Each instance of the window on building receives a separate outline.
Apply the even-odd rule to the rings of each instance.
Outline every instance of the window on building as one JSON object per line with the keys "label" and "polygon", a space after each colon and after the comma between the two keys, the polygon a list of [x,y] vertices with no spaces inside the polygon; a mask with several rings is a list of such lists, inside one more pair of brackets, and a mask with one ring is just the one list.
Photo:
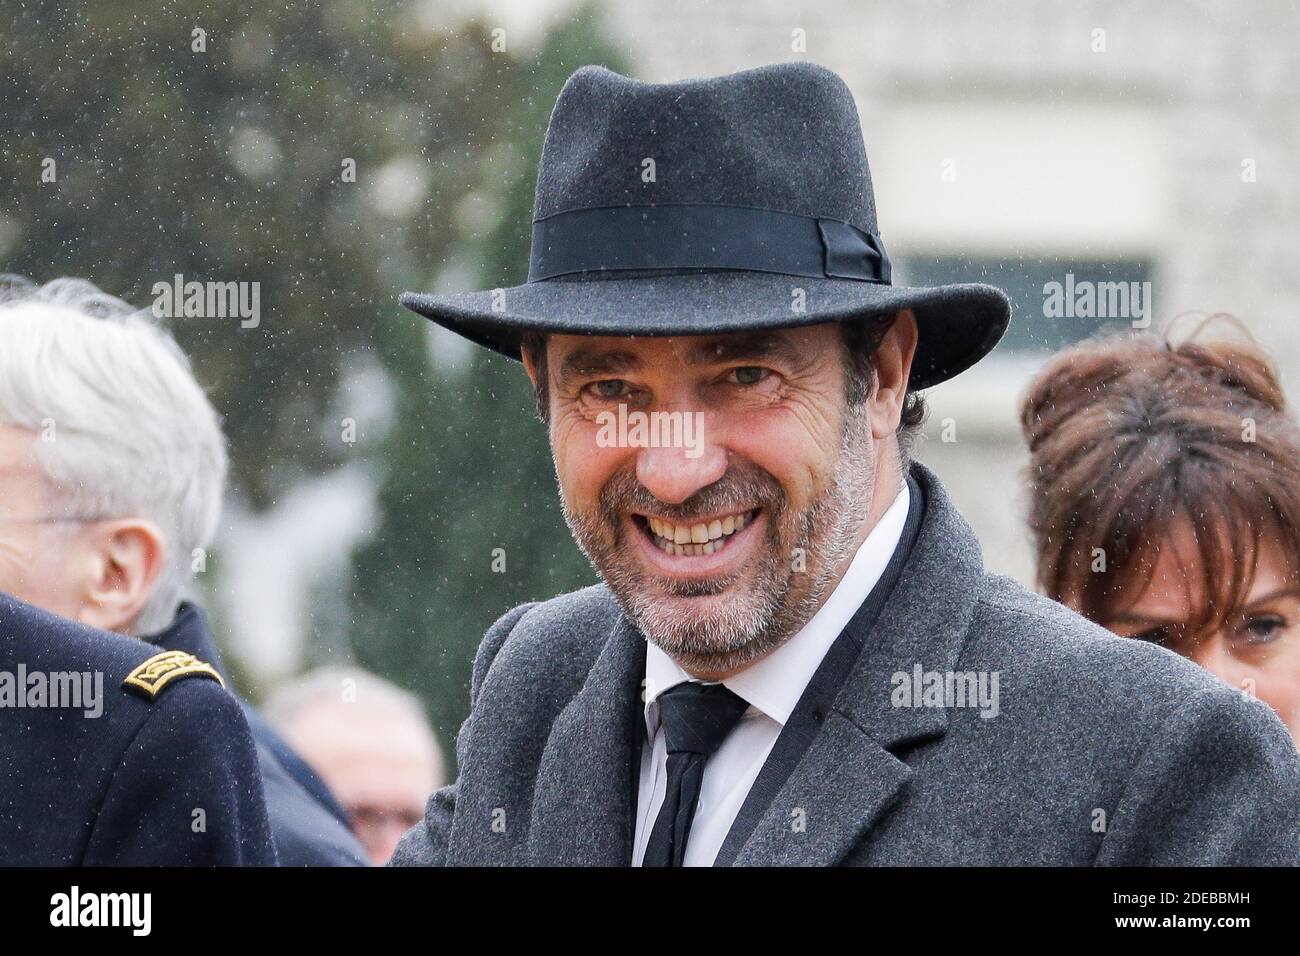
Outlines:
{"label": "window on building", "polygon": [[1152,266],[1147,260],[1117,258],[1108,260],[1052,256],[1013,258],[938,256],[904,256],[895,265],[894,284],[913,286],[934,286],[958,282],[982,282],[1004,290],[1012,300],[1012,322],[995,352],[1006,353],[1052,352],[1087,337],[1104,328],[1131,327],[1139,307],[1147,303]]}

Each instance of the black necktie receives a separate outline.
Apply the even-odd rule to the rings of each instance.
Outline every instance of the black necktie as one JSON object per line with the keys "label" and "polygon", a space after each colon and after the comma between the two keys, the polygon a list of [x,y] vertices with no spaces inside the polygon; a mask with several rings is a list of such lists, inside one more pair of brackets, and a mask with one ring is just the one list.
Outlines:
{"label": "black necktie", "polygon": [[747,702],[721,684],[686,682],[673,687],[657,698],[667,751],[667,781],[664,800],[649,837],[642,863],[644,867],[680,867],[700,795],[705,763],[721,744],[748,707]]}

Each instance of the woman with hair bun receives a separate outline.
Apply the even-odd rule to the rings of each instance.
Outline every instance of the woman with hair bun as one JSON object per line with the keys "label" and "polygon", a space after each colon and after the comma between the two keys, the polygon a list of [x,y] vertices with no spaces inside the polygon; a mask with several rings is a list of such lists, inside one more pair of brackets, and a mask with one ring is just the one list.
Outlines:
{"label": "woman with hair bun", "polygon": [[1021,425],[1030,450],[1030,525],[1036,549],[1038,583],[1046,594],[1118,634],[1154,642],[1190,658],[1225,681],[1267,702],[1300,741],[1300,428],[1290,414],[1273,365],[1237,320],[1221,314],[1202,319],[1186,337],[1177,335],[1178,322],[1163,334],[1113,335],[1092,339],[1059,353],[1034,380],[1022,407]]}

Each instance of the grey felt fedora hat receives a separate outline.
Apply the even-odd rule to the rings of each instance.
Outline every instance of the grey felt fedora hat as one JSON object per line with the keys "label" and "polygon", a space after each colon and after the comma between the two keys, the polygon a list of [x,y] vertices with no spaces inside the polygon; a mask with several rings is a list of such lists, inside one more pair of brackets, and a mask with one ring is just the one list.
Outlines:
{"label": "grey felt fedora hat", "polygon": [[545,137],[537,182],[529,274],[526,284],[503,289],[444,295],[404,293],[403,305],[484,346],[518,360],[520,336],[527,331],[626,336],[711,334],[873,317],[909,307],[917,317],[920,338],[912,373],[912,388],[931,386],[969,368],[993,348],[1009,323],[1010,302],[1002,291],[980,283],[914,288],[891,285],[890,264],[879,232],[871,180],[856,106],[847,85],[834,73],[811,63],[794,61],[720,77],[667,84],[647,84],[592,65],[575,71],[559,95]]}

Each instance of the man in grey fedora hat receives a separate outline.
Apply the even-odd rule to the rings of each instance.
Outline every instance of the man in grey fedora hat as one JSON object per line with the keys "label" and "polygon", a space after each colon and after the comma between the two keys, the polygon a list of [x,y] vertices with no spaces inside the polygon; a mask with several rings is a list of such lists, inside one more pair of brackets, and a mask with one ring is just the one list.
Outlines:
{"label": "man in grey fedora hat", "polygon": [[810,63],[786,63],[713,79],[648,85],[594,66],[578,70],[561,91],[547,131],[537,186],[529,280],[519,287],[455,295],[403,295],[407,307],[526,366],[547,424],[566,521],[604,583],[507,611],[487,633],[474,660],[470,714],[458,735],[458,781],[431,796],[425,820],[403,838],[396,865],[1293,864],[1300,862],[1300,764],[1288,734],[1270,710],[1164,649],[1119,638],[982,567],[978,542],[936,477],[908,455],[924,409],[917,391],[964,371],[994,347],[1010,319],[1007,297],[987,286],[895,287],[879,230],[857,109],[838,76]]}

